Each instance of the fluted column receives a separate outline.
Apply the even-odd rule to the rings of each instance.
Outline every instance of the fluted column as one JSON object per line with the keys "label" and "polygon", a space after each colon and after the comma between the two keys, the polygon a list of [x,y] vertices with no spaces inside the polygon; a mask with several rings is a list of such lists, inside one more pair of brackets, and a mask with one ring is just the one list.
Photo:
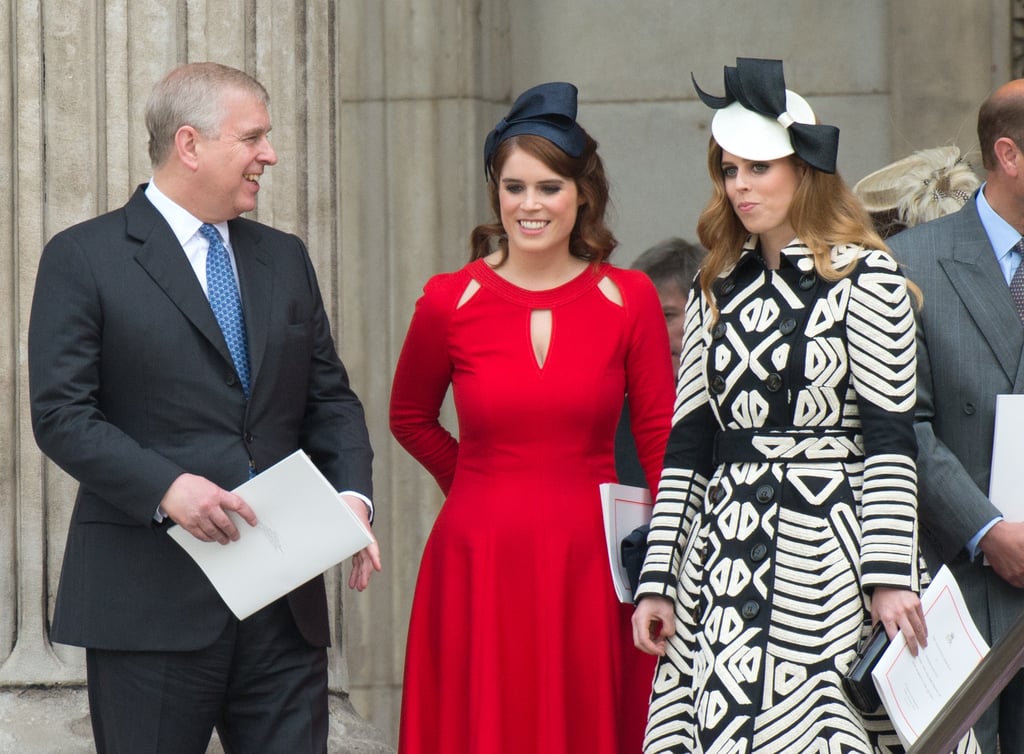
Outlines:
{"label": "fluted column", "polygon": [[[91,213],[95,206],[97,112],[92,98],[77,114],[88,122],[75,121],[67,100],[82,98],[71,90],[91,89],[93,39],[86,33],[79,44],[67,44],[73,21],[63,14],[51,19],[37,3],[15,2],[11,15],[4,14],[13,43],[10,95],[13,131],[3,130],[11,138],[10,180],[3,184],[11,188],[10,234],[12,254],[4,259],[4,271],[12,270],[11,321],[18,338],[17,348],[4,351],[11,359],[7,380],[14,409],[9,434],[4,434],[4,464],[15,472],[4,476],[3,510],[4,572],[12,577],[4,582],[0,683],[29,684],[80,681],[84,670],[80,653],[50,644],[47,635],[49,609],[56,586],[73,485],[40,457],[31,433],[27,395],[27,365],[25,358],[28,316],[39,254],[51,224]],[[43,60],[53,57],[48,79],[44,76]],[[40,33],[44,24],[51,30],[47,36]],[[82,10],[69,3],[71,13]],[[72,71],[82,72],[75,82]],[[51,506],[50,499],[63,500]]]}
{"label": "fluted column", "polygon": [[504,3],[467,0],[355,0],[339,7],[340,86],[336,97],[340,110],[340,193],[341,227],[339,292],[346,353],[354,354],[349,366],[369,379],[364,392],[376,454],[375,483],[380,510],[375,528],[384,549],[387,570],[366,593],[347,599],[348,652],[352,699],[361,713],[394,737],[399,709],[406,630],[414,583],[423,545],[442,500],[435,481],[390,438],[387,425],[387,402],[394,367],[416,299],[430,275],[456,269],[467,261],[469,230],[487,216],[480,151],[483,137],[507,104],[508,87],[500,71],[507,63],[507,17]]}

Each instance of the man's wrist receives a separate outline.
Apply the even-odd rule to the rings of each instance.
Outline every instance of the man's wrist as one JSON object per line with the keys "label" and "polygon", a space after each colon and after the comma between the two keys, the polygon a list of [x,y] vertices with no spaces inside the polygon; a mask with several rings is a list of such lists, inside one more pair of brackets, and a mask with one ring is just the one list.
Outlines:
{"label": "man's wrist", "polygon": [[340,495],[346,495],[354,497],[363,502],[367,509],[367,514],[369,522],[372,524],[374,519],[374,507],[372,502],[366,495],[352,490],[344,490],[338,493]]}
{"label": "man's wrist", "polygon": [[1003,516],[997,516],[980,529],[968,542],[966,546],[971,562],[980,555],[982,551],[981,543],[984,538],[996,524],[1004,520]]}

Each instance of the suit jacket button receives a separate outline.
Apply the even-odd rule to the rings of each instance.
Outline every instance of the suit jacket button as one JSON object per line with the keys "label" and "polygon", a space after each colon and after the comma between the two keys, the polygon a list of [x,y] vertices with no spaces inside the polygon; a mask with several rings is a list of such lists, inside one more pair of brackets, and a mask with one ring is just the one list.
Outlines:
{"label": "suit jacket button", "polygon": [[237,382],[237,378],[234,372],[228,374],[226,381],[227,386],[234,386]]}
{"label": "suit jacket button", "polygon": [[783,382],[781,375],[776,372],[772,372],[765,378],[765,387],[771,392],[777,392],[781,389]]}
{"label": "suit jacket button", "polygon": [[727,328],[725,324],[720,322],[721,323],[716,324],[712,331],[712,335],[713,339],[721,339],[725,334]]}
{"label": "suit jacket button", "polygon": [[816,276],[814,272],[807,272],[802,275],[798,283],[799,288],[806,291],[814,287],[816,280]]}
{"label": "suit jacket button", "polygon": [[760,606],[758,602],[754,600],[749,600],[744,602],[741,608],[741,614],[744,619],[749,621],[755,619],[758,615],[760,611]]}
{"label": "suit jacket button", "polygon": [[767,546],[762,543],[757,543],[750,549],[750,559],[755,562],[760,562],[764,560],[767,554]]}
{"label": "suit jacket button", "polygon": [[712,393],[718,394],[725,393],[726,385],[724,378],[720,375],[716,375],[712,380],[710,386]]}
{"label": "suit jacket button", "polygon": [[775,496],[775,490],[771,485],[765,484],[758,487],[755,494],[757,501],[763,504],[767,504],[773,501]]}
{"label": "suit jacket button", "polygon": [[973,415],[976,411],[976,405],[972,402],[966,402],[963,407],[963,410],[966,415]]}
{"label": "suit jacket button", "polygon": [[794,332],[797,326],[796,320],[792,318],[784,318],[779,324],[778,328],[781,334],[788,335]]}

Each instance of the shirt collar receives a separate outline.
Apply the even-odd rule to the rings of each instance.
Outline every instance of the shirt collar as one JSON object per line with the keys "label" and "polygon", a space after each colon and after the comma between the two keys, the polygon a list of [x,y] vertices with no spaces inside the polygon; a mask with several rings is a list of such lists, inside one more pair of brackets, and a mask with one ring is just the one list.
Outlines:
{"label": "shirt collar", "polygon": [[[194,216],[163,193],[157,186],[155,180],[151,178],[144,192],[149,201],[166,220],[180,245],[184,247],[198,232],[203,222]],[[214,223],[225,244],[229,245],[228,222]]]}
{"label": "shirt collar", "polygon": [[1001,260],[1010,253],[1021,238],[1021,234],[1016,230],[999,215],[995,211],[986,200],[984,193],[984,189],[987,184],[983,184],[976,194],[976,204],[980,220],[989,240],[997,260]]}

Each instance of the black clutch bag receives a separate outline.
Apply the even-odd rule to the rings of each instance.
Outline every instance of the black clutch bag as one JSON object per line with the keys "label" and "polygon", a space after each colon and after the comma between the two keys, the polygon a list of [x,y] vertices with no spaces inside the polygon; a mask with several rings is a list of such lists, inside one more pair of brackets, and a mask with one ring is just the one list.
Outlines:
{"label": "black clutch bag", "polygon": [[635,595],[638,587],[640,575],[647,549],[647,537],[650,525],[645,524],[635,529],[621,541],[620,546],[621,560],[626,571],[631,591]]}
{"label": "black clutch bag", "polygon": [[874,627],[869,637],[860,644],[856,658],[842,679],[843,690],[855,708],[864,713],[874,713],[882,703],[871,676],[872,671],[883,653],[889,644],[889,639],[880,620]]}

